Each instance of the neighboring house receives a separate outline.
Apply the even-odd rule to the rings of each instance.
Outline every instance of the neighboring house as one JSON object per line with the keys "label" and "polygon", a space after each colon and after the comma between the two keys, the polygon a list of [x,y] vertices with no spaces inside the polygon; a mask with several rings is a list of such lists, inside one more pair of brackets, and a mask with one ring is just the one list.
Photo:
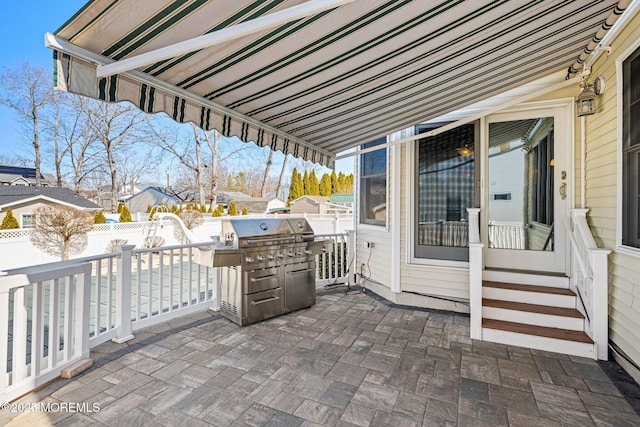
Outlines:
{"label": "neighboring house", "polygon": [[[128,100],[151,113],[163,111],[180,122],[190,122],[329,167],[338,154],[357,147],[357,179],[355,265],[372,291],[395,303],[471,313],[471,337],[606,359],[608,346],[636,380],[640,380],[640,153],[640,18],[637,0],[603,0],[587,2],[391,2],[359,0],[305,21],[304,27],[276,39],[262,40],[257,50],[237,39],[198,50],[183,30],[202,21],[199,10],[185,13],[180,23],[138,37],[153,19],[163,19],[163,11],[124,5],[108,9],[100,2],[91,3],[48,40],[56,51],[56,87],[116,102]],[[520,285],[517,295],[532,285],[579,290],[581,298],[571,296],[569,305],[580,310],[579,326],[565,327],[569,317],[489,305],[509,292],[507,281]],[[148,52],[178,42],[187,47],[180,59],[167,64],[151,80],[141,72],[126,73],[144,58],[128,57],[120,63],[121,43],[130,43],[129,49]],[[216,70],[226,53],[251,52]],[[552,305],[559,299],[548,294],[533,299],[534,305]],[[589,250],[576,249],[572,234],[583,236]],[[300,203],[318,210],[320,202],[305,196]],[[595,114],[585,115],[595,99],[602,104]],[[287,57],[287,73],[275,72]],[[193,30],[192,38],[208,31],[208,27]],[[187,90],[173,83],[192,81]],[[580,342],[566,338],[575,335],[588,338]],[[591,246],[591,232],[601,250]],[[138,12],[139,18],[117,19]]]}
{"label": "neighboring house", "polygon": [[[0,165],[0,185],[23,186],[36,186],[36,170],[33,168],[19,167]],[[41,186],[54,186],[56,181],[52,175],[48,174],[41,174]]]}
{"label": "neighboring house", "polygon": [[35,217],[34,212],[36,208],[45,205],[57,205],[71,207],[83,211],[87,211],[93,213],[101,209],[99,206],[69,189],[53,187],[9,186],[0,186],[0,215],[3,216],[7,209],[11,208],[14,215],[19,221],[21,228],[32,228],[35,224]]}
{"label": "neighboring house", "polygon": [[286,207],[286,202],[280,199],[276,198],[269,200],[266,211],[268,213],[277,213],[275,212],[284,213],[289,213],[289,208]]}
{"label": "neighboring house", "polygon": [[148,187],[143,190],[131,196],[126,200],[130,211],[133,213],[147,211],[148,206],[156,206],[160,204],[169,207],[173,205],[179,206],[191,203],[197,203],[198,199],[198,192],[194,190],[182,189],[170,187]]}
{"label": "neighboring house", "polygon": [[347,214],[353,212],[354,204],[354,194],[333,194],[329,197],[328,204],[327,213],[343,213]]}
{"label": "neighboring house", "polygon": [[327,213],[329,197],[323,196],[304,195],[290,202],[290,214],[323,214]]}
{"label": "neighboring house", "polygon": [[238,211],[241,212],[242,208],[246,207],[249,213],[266,213],[271,199],[266,198],[256,198],[242,192],[226,192],[222,191],[217,193],[216,204],[222,205],[226,210],[232,201],[236,204]]}

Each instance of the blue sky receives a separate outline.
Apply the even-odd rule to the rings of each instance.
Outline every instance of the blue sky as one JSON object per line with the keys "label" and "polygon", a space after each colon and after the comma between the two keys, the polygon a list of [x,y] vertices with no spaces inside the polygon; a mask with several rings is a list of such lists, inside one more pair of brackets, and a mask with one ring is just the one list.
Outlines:
{"label": "blue sky", "polygon": [[[39,0],[35,1],[12,1],[3,3],[3,22],[0,28],[0,40],[5,40],[0,58],[0,70],[13,69],[19,66],[24,60],[28,60],[32,65],[51,67],[52,61],[52,51],[44,47],[44,33],[49,32],[54,32],[85,4],[87,0],[65,0],[56,2]],[[30,147],[14,122],[15,118],[14,113],[5,107],[0,107],[0,127],[2,134],[0,141],[0,154],[10,154],[19,155],[26,152],[30,153]]]}
{"label": "blue sky", "polygon": [[[49,32],[54,32],[86,4],[88,0],[65,0],[56,2],[39,0],[32,2],[24,0],[18,2],[12,1],[3,3],[3,13],[5,19],[0,29],[0,40],[5,40],[0,58],[0,70],[15,69],[25,60],[34,65],[50,68],[52,64],[52,51],[44,47],[44,33]],[[28,139],[21,134],[19,126],[15,122],[14,112],[5,107],[0,106],[0,127],[2,134],[0,141],[0,154],[11,155],[19,157],[25,157],[32,154],[32,148]],[[353,171],[353,159],[340,160],[336,165],[336,170],[348,173]]]}

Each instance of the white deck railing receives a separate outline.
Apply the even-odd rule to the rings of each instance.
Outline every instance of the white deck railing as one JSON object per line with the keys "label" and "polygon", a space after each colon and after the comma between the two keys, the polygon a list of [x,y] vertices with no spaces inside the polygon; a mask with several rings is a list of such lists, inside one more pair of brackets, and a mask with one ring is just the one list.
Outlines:
{"label": "white deck railing", "polygon": [[587,222],[586,215],[589,209],[572,209],[572,223],[567,227],[572,249],[572,258],[570,280],[570,286],[577,294],[582,304],[579,308],[586,317],[585,331],[595,343],[598,360],[607,360],[608,356],[608,258],[610,250],[598,248]]}
{"label": "white deck railing", "polygon": [[[198,262],[202,253],[206,257],[211,253],[205,249],[211,243],[202,243],[135,250],[133,245],[119,246],[118,252],[9,270],[0,273],[0,403],[5,403],[59,376],[63,369],[89,356],[89,349],[107,341],[124,342],[133,338],[136,330],[194,312],[209,309],[220,310],[218,270]],[[318,286],[346,281],[350,261],[353,255],[353,232],[322,235],[317,236],[332,239],[332,249],[316,257]]]}
{"label": "white deck railing", "polygon": [[68,264],[44,270],[33,268],[14,274],[0,277],[0,356],[0,401],[4,403],[41,385],[59,376],[62,370],[74,363],[89,356],[89,296],[91,273],[91,264],[86,262],[77,264]]}

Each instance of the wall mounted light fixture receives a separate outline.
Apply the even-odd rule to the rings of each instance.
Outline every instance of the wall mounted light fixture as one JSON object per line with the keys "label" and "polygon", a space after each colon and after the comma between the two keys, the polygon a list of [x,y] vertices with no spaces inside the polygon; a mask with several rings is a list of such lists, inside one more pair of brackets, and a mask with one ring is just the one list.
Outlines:
{"label": "wall mounted light fixture", "polygon": [[576,99],[577,111],[578,117],[595,114],[598,110],[599,106],[599,95],[603,92],[605,84],[604,77],[597,77],[592,84],[587,81],[587,77],[589,74],[589,70],[583,71],[581,84],[580,82],[581,91]]}

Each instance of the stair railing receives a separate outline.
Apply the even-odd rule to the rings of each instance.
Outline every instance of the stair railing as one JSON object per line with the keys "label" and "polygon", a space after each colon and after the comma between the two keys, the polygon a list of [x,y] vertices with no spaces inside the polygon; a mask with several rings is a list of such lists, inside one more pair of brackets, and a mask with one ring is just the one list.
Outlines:
{"label": "stair railing", "polygon": [[483,251],[484,245],[480,239],[479,227],[480,223],[479,220],[480,208],[468,208],[469,220],[469,272],[470,294],[470,335],[472,339],[482,340],[482,272],[484,263],[483,256]]}
{"label": "stair railing", "polygon": [[586,318],[585,331],[594,342],[596,347],[595,356],[601,360],[608,360],[608,256],[611,251],[598,247],[587,223],[586,216],[589,209],[573,209],[571,213],[572,223],[567,227],[572,249],[571,254],[571,273],[570,286],[577,294],[581,303]]}

